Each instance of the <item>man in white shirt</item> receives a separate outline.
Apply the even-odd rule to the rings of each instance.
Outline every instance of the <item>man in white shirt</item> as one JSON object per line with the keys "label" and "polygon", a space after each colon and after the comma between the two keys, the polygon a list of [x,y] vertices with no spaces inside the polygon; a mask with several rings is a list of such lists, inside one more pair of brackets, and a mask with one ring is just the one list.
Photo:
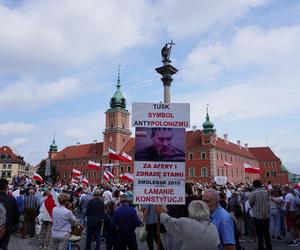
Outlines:
{"label": "man in white shirt", "polygon": [[286,194],[284,202],[285,202],[284,205],[285,216],[287,227],[288,227],[292,237],[292,242],[287,246],[297,246],[300,244],[297,240],[299,233],[296,223],[297,215],[296,210],[295,197],[292,192],[292,190],[291,188],[287,186],[285,189]]}
{"label": "man in white shirt", "polygon": [[113,196],[112,198],[112,192],[110,190],[110,186],[106,186],[106,188],[102,196],[104,199],[104,203],[106,206],[108,202],[112,200]]}

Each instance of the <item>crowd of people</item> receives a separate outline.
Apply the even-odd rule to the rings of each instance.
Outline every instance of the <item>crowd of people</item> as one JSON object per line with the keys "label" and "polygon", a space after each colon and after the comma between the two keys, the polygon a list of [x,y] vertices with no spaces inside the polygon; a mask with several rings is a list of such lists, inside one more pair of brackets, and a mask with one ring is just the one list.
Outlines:
{"label": "crowd of people", "polygon": [[[166,206],[145,204],[141,205],[132,204],[133,192],[131,184],[110,183],[88,186],[76,186],[69,184],[55,183],[42,184],[33,182],[30,178],[23,178],[10,184],[3,177],[0,181],[0,249],[7,249],[11,233],[16,233],[22,238],[38,236],[39,242],[39,249],[45,249],[66,250],[71,239],[79,240],[80,236],[74,234],[75,230],[81,230],[85,237],[85,249],[90,250],[93,242],[96,250],[100,250],[100,244],[105,244],[107,250],[138,249],[138,240],[145,240],[149,249],[154,250],[154,243],[159,244],[161,250],[198,249],[227,250],[242,249],[243,242],[248,241],[257,242],[258,250],[272,250],[272,241],[287,241],[287,246],[294,247],[300,245],[299,236],[299,211],[300,203],[299,192],[300,186],[280,186],[269,183],[264,185],[257,179],[251,185],[235,184],[220,185],[204,183],[186,184],[186,205],[174,205],[170,204]],[[140,233],[137,238],[136,227],[141,227]],[[160,235],[156,232],[159,224]]]}

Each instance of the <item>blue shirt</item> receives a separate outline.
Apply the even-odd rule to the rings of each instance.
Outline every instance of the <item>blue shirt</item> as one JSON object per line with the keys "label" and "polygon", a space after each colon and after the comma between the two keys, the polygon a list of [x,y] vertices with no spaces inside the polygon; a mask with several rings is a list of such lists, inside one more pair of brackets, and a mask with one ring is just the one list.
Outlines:
{"label": "blue shirt", "polygon": [[127,204],[122,204],[121,207],[118,208],[113,215],[112,220],[112,224],[113,228],[115,228],[120,231],[131,231],[137,229],[135,228],[141,224],[141,220],[138,218],[136,210],[132,207],[131,207]]}
{"label": "blue shirt", "polygon": [[147,224],[156,224],[157,222],[157,213],[156,215],[154,205],[143,205],[142,208],[147,209],[146,225]]}
{"label": "blue shirt", "polygon": [[219,246],[219,250],[223,250],[223,245],[227,245],[232,244],[230,245],[235,245],[234,228],[233,220],[232,219],[228,212],[220,206],[218,206],[211,215],[211,221],[216,227],[219,234],[220,241],[221,243]]}

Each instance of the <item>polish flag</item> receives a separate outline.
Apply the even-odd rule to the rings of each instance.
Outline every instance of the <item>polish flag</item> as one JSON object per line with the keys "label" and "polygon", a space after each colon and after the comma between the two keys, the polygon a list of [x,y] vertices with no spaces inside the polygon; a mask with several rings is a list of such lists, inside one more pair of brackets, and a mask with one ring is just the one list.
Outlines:
{"label": "polish flag", "polygon": [[121,180],[129,182],[133,182],[134,178],[133,177],[130,173],[123,173],[125,174],[121,174],[120,177]]}
{"label": "polish flag", "polygon": [[107,170],[106,172],[110,179],[113,179],[114,177],[114,176],[111,172]]}
{"label": "polish flag", "polygon": [[36,172],[33,176],[33,180],[34,180],[38,181],[42,183],[43,182],[43,178],[38,174]]}
{"label": "polish flag", "polygon": [[98,170],[100,166],[100,163],[99,163],[89,160],[88,163],[87,168],[92,169]]}
{"label": "polish flag", "polygon": [[121,156],[119,155],[114,151],[110,148],[109,149],[108,155],[109,159],[115,160],[119,160],[122,161],[123,160]]}
{"label": "polish flag", "polygon": [[111,178],[110,177],[108,173],[107,172],[106,170],[103,174],[103,178],[107,181]]}
{"label": "polish flag", "polygon": [[71,180],[72,185],[73,184],[79,184],[79,181],[73,178]]}
{"label": "polish flag", "polygon": [[88,185],[89,183],[88,179],[84,177],[83,177],[81,181],[83,184]]}
{"label": "polish flag", "polygon": [[124,151],[121,156],[122,160],[123,161],[127,162],[131,162],[132,161],[132,157],[126,153]]}
{"label": "polish flag", "polygon": [[77,170],[78,169],[73,169],[72,172],[73,176],[77,177],[81,176],[81,171]]}
{"label": "polish flag", "polygon": [[231,166],[232,166],[232,164],[225,161],[224,164],[224,166],[228,166],[226,167]]}
{"label": "polish flag", "polygon": [[252,173],[261,174],[261,169],[256,167],[254,167],[248,164],[249,163],[244,163],[244,168],[246,173]]}

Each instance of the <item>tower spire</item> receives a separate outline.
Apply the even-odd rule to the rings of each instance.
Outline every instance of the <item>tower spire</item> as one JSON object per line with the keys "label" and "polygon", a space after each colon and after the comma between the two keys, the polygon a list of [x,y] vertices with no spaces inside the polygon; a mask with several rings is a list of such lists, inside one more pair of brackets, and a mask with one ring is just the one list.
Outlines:
{"label": "tower spire", "polygon": [[117,81],[117,85],[116,85],[118,90],[119,90],[121,86],[120,81],[120,69],[121,65],[119,63],[118,70],[118,74]]}
{"label": "tower spire", "polygon": [[53,136],[53,140],[51,145],[50,146],[49,152],[57,152],[58,148],[55,141],[56,132],[54,132]]}
{"label": "tower spire", "polygon": [[202,127],[203,125],[203,130],[204,134],[215,133],[215,131],[213,122],[211,122],[209,117],[208,108],[209,104],[207,104],[206,107],[206,120],[203,124]]}

